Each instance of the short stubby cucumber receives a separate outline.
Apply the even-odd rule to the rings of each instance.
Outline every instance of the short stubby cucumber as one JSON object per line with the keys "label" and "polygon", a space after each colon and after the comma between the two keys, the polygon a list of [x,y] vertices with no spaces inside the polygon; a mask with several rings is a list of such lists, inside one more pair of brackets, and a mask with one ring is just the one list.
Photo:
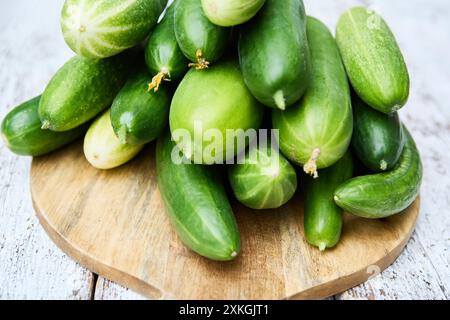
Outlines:
{"label": "short stubby cucumber", "polygon": [[87,124],[66,132],[55,132],[41,129],[42,124],[38,114],[38,110],[40,99],[40,95],[12,109],[6,116],[2,122],[1,127],[1,135],[7,147],[13,152],[19,155],[28,156],[38,156],[46,154],[58,149],[72,142],[85,133],[88,127]]}
{"label": "short stubby cucumber", "polygon": [[324,24],[313,18],[308,17],[307,30],[311,52],[312,70],[311,82],[308,89],[301,101],[284,112],[277,110],[273,112],[273,128],[279,129],[280,139],[280,147],[284,155],[297,164],[304,165],[305,172],[314,176],[318,176],[317,169],[327,168],[337,162],[346,152],[351,140],[353,124],[353,120],[349,85],[343,64],[333,36]]}
{"label": "short stubby cucumber", "polygon": [[110,119],[110,109],[96,119],[92,124],[85,137],[84,144],[84,153],[86,158],[92,166],[98,169],[112,169],[121,166],[135,157],[142,149],[144,145],[136,145],[122,144],[121,142],[116,136],[113,130]]}
{"label": "short stubby cucumber", "polygon": [[156,23],[160,15],[166,6],[167,0],[66,0],[61,15],[61,26],[65,41],[73,51],[80,55],[91,58],[100,59],[112,56],[137,45],[147,36],[152,28]]}
{"label": "short stubby cucumber", "polygon": [[242,27],[239,40],[239,53],[240,63],[246,84],[252,93],[260,102],[269,107],[283,110],[300,99],[308,86],[310,74],[310,54],[306,31],[306,18],[304,6],[302,0],[267,0],[265,4],[256,17]]}
{"label": "short stubby cucumber", "polygon": [[347,180],[352,178],[353,170],[353,162],[351,153],[347,152],[342,159],[332,166],[321,171],[321,175],[317,180],[310,177],[306,177],[305,182],[304,217],[304,226],[306,239],[312,245],[317,247],[322,251],[328,248],[332,248],[338,244],[341,235],[343,222],[343,210],[335,204],[333,199],[335,189]]}
{"label": "short stubby cucumber", "polygon": [[210,64],[219,60],[226,50],[231,34],[231,28],[226,28],[218,26],[208,20],[203,11],[201,0],[182,0],[175,3],[174,21],[175,27],[175,33],[177,41],[184,55],[193,62],[189,66],[193,67],[200,70],[208,68]]}
{"label": "short stubby cucumber", "polygon": [[406,142],[403,152],[397,165],[389,172],[381,173],[354,178],[341,185],[335,192],[334,200],[340,207],[357,216],[374,219],[379,218],[385,218],[401,212],[410,206],[417,197],[421,186],[423,170],[419,152],[411,135],[408,131],[405,126],[403,126]]}
{"label": "short stubby cucumber", "polygon": [[353,150],[364,165],[368,168],[376,172],[386,171],[392,169],[398,161],[402,153],[405,141],[403,134],[402,125],[397,112],[389,114],[385,114],[374,109],[365,104],[361,99],[354,95],[352,100],[354,113],[354,132],[352,140]]}
{"label": "short stubby cucumber", "polygon": [[336,35],[339,48],[350,80],[357,94],[370,106],[384,113],[390,113],[398,110],[405,105],[409,97],[410,83],[408,71],[400,49],[394,36],[388,25],[379,15],[368,8],[356,7],[349,10],[342,15],[338,23]]}
{"label": "short stubby cucumber", "polygon": [[249,142],[255,138],[263,119],[264,109],[246,88],[238,64],[233,61],[225,61],[212,66],[207,72],[194,69],[190,70],[179,85],[172,100],[169,119],[171,132],[174,139],[187,158],[198,164],[221,164],[231,159],[244,151]]}
{"label": "short stubby cucumber", "polygon": [[153,141],[161,134],[168,123],[169,110],[172,96],[170,87],[162,87],[157,92],[149,91],[147,83],[151,80],[151,75],[145,70],[141,70],[130,78],[114,100],[111,109],[111,121],[116,135],[122,143],[138,145],[144,144]]}
{"label": "short stubby cucumber", "polygon": [[[156,155],[158,185],[170,219],[183,243],[195,252],[209,259],[220,261],[234,260],[240,252],[240,237],[236,221],[217,168],[209,166],[195,165],[183,162],[183,157],[176,145],[171,140],[169,132],[158,139]],[[174,157],[180,160],[180,162],[174,161]]]}
{"label": "short stubby cucumber", "polygon": [[254,17],[264,4],[266,0],[202,0],[203,10],[210,21],[217,25],[225,27],[233,26],[245,23]]}
{"label": "short stubby cucumber", "polygon": [[230,166],[228,172],[229,180],[235,196],[241,203],[250,208],[255,209],[273,209],[278,208],[287,203],[293,196],[297,188],[297,178],[295,169],[292,166],[275,148],[268,146],[255,145],[252,146],[240,163]]}
{"label": "short stubby cucumber", "polygon": [[179,47],[175,36],[174,25],[174,3],[167,10],[161,22],[156,26],[151,35],[146,46],[145,55],[146,64],[154,77],[149,85],[149,90],[158,91],[159,87],[163,81],[175,81],[180,79],[184,76],[188,69],[188,61]]}
{"label": "short stubby cucumber", "polygon": [[124,54],[119,56],[102,60],[94,60],[78,56],[72,58],[61,68],[57,72],[50,81],[45,90],[40,101],[39,112],[42,123],[42,128],[54,131],[67,131],[89,121],[106,108],[109,107],[126,80],[125,63],[123,60],[128,56]]}

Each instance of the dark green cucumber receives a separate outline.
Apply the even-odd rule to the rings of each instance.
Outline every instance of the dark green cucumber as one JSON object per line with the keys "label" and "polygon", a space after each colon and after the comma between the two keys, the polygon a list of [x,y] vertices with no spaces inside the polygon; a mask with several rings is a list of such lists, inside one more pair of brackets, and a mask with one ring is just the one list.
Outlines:
{"label": "dark green cucumber", "polygon": [[205,15],[203,11],[201,0],[182,0],[175,3],[174,21],[175,27],[175,33],[177,41],[182,51],[187,58],[193,62],[191,66],[199,69],[203,69],[207,68],[209,64],[218,61],[225,52],[231,33],[231,28],[226,28],[213,24]]}
{"label": "dark green cucumber", "polygon": [[397,112],[390,114],[384,114],[368,106],[354,94],[353,99],[354,121],[354,132],[352,140],[353,149],[358,157],[365,166],[374,171],[379,172],[392,169],[398,161],[402,153],[405,141],[403,134],[402,126]]}
{"label": "dark green cucumber", "polygon": [[273,209],[278,208],[287,203],[293,196],[297,188],[297,177],[295,169],[292,166],[276,149],[269,146],[253,145],[246,154],[242,162],[229,166],[228,175],[231,186],[236,197],[241,203],[250,208],[257,209]]}
{"label": "dark green cucumber", "polygon": [[298,101],[304,93],[308,85],[310,72],[310,58],[306,30],[306,18],[303,0],[267,0],[255,18],[243,26],[240,34],[239,47],[240,64],[246,84],[252,93],[260,102],[269,107],[283,110]]}
{"label": "dark green cucumber", "polygon": [[350,91],[348,81],[336,43],[331,33],[325,25],[316,19],[308,17],[307,27],[309,44],[311,51],[312,73],[310,85],[301,101],[285,111],[273,110],[273,128],[279,129],[280,141],[280,147],[284,155],[297,164],[304,165],[304,171],[317,177],[317,169],[324,169],[334,164],[345,154],[351,141],[353,122]]}
{"label": "dark green cucumber", "polygon": [[85,133],[89,129],[87,125],[82,126],[66,132],[55,132],[41,129],[42,124],[38,112],[39,103],[41,97],[39,96],[16,107],[8,113],[2,122],[1,127],[1,135],[7,147],[13,152],[19,155],[30,156],[38,156],[46,154],[58,149],[72,142]]}
{"label": "dark green cucumber", "polygon": [[49,129],[53,131],[67,131],[89,121],[102,111],[110,106],[112,102],[126,80],[125,64],[124,60],[130,56],[125,53],[122,55],[102,60],[93,60],[79,56],[73,57],[56,73],[47,86],[43,94],[40,102],[39,111],[43,129]]}
{"label": "dark green cucumber", "polygon": [[215,167],[196,165],[189,163],[178,163],[174,158],[184,161],[176,145],[172,141],[168,132],[158,140],[156,156],[158,185],[169,216],[181,239],[185,245],[197,253],[212,260],[227,261],[236,258],[240,250],[240,238],[237,225],[220,176]]}
{"label": "dark green cucumber", "polygon": [[150,85],[150,90],[153,89],[157,91],[162,81],[178,80],[182,78],[188,69],[188,61],[179,47],[176,38],[174,28],[174,3],[167,10],[161,22],[157,25],[152,33],[146,46],[145,55],[146,63],[151,73],[154,77]]}
{"label": "dark green cucumber", "polygon": [[136,145],[143,144],[153,141],[162,133],[168,122],[169,112],[171,100],[171,89],[167,87],[162,87],[156,92],[148,91],[147,83],[151,80],[151,76],[146,69],[138,72],[130,78],[114,100],[111,109],[111,121],[116,135],[122,143],[132,144]]}
{"label": "dark green cucumber", "polygon": [[409,206],[417,197],[421,186],[423,170],[419,152],[413,139],[405,126],[403,126],[406,142],[403,152],[398,163],[392,170],[388,172],[354,178],[346,182],[335,191],[335,201],[340,207],[357,216],[368,218],[385,218],[401,212]]}
{"label": "dark green cucumber", "polygon": [[343,210],[335,204],[333,198],[335,189],[344,182],[352,177],[353,171],[353,162],[351,152],[347,152],[335,165],[321,171],[321,175],[317,180],[310,177],[306,177],[305,189],[304,212],[304,226],[306,238],[308,242],[323,251],[327,248],[333,248],[338,242],[341,235],[343,220],[342,216]]}
{"label": "dark green cucumber", "polygon": [[409,96],[410,83],[408,71],[400,49],[392,32],[384,20],[377,14],[368,8],[358,7],[349,10],[343,14],[338,23],[336,35],[339,48],[350,80],[357,94],[370,106],[384,113],[390,113],[398,110],[406,104]]}

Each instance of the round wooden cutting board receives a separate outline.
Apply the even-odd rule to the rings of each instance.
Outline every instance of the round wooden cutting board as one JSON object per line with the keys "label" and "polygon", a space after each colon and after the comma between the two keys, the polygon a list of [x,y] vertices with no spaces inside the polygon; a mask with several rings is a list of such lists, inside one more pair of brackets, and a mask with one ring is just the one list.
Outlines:
{"label": "round wooden cutting board", "polygon": [[300,194],[286,206],[274,211],[257,212],[233,203],[241,234],[242,252],[237,260],[227,263],[212,262],[193,253],[183,246],[168,221],[157,185],[153,144],[147,147],[140,156],[125,166],[109,171],[96,170],[84,159],[81,142],[78,142],[58,152],[33,160],[31,174],[31,188],[34,205],[41,223],[54,242],[66,253],[81,264],[94,272],[152,298],[161,299],[319,299],[344,291],[365,281],[385,269],[398,257],[411,235],[419,212],[419,199],[402,214],[383,220],[367,220],[347,215],[341,242],[335,249],[322,253],[307,244],[303,234],[303,211]]}

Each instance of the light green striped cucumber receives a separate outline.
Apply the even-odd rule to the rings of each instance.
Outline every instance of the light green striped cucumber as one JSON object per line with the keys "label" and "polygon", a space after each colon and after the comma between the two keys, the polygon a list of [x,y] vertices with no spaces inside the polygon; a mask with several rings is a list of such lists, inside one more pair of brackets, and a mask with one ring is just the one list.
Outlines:
{"label": "light green striped cucumber", "polygon": [[149,33],[167,4],[167,0],[66,0],[63,7],[61,17],[61,26],[65,41],[73,51],[80,55],[92,58],[106,58],[117,54],[140,43]]}
{"label": "light green striped cucumber", "polygon": [[86,134],[84,142],[84,153],[86,158],[93,167],[100,169],[111,169],[122,165],[134,158],[142,149],[144,145],[137,145],[123,144],[116,136],[113,129],[110,118],[110,109],[94,121]]}
{"label": "light green striped cucumber", "polygon": [[115,57],[101,60],[94,60],[78,56],[72,58],[53,76],[46,88],[42,96],[39,107],[39,115],[42,122],[42,128],[54,131],[68,131],[90,120],[110,105],[126,80],[125,64],[123,60],[128,57],[127,52]]}
{"label": "light green striped cucumber", "polygon": [[202,4],[205,14],[211,22],[220,26],[226,27],[238,25],[246,22],[254,17],[264,4],[266,0],[202,0]]}
{"label": "light green striped cucumber", "polygon": [[345,71],[334,38],[325,25],[316,19],[308,17],[307,24],[307,33],[311,51],[312,73],[310,85],[301,101],[284,112],[276,109],[273,113],[273,128],[279,129],[280,139],[280,147],[284,155],[297,164],[304,165],[305,172],[314,176],[318,176],[317,169],[327,168],[335,163],[345,154],[351,141],[353,125],[353,119],[349,86]]}
{"label": "light green striped cucumber", "polygon": [[279,208],[290,200],[294,194],[297,188],[297,178],[295,170],[289,162],[276,150],[269,146],[261,146],[253,145],[242,160],[242,163],[238,163],[229,167],[228,173],[230,184],[237,199],[243,204],[253,209],[272,209]]}
{"label": "light green striped cucumber", "polygon": [[349,77],[355,91],[367,104],[381,112],[390,113],[398,110],[406,104],[409,96],[410,83],[408,71],[400,49],[394,36],[387,24],[380,16],[368,8],[360,7],[355,7],[344,13],[338,23],[336,35],[339,48]]}
{"label": "light green striped cucumber", "polygon": [[401,212],[411,205],[418,195],[421,186],[423,170],[420,155],[412,136],[408,131],[405,126],[403,126],[406,142],[400,159],[396,165],[391,171],[382,173],[357,177],[350,180],[339,186],[335,192],[334,200],[340,207],[357,216],[374,219],[379,218],[385,218]]}

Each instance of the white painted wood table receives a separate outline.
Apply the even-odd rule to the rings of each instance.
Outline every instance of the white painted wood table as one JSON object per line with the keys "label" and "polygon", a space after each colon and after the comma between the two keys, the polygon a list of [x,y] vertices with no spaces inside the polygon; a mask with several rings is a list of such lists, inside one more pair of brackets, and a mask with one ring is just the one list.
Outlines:
{"label": "white painted wood table", "polygon": [[[450,295],[450,157],[450,67],[450,3],[446,0],[398,0],[394,1],[384,0],[365,1],[351,0],[305,0],[308,13],[321,19],[333,29],[341,12],[352,5],[371,4],[385,17],[394,31],[404,52],[412,78],[412,90],[409,104],[400,114],[414,135],[421,151],[425,170],[422,197],[421,213],[416,230],[402,255],[390,268],[362,285],[334,297],[336,299],[448,299]],[[138,299],[142,297],[94,274],[80,266],[58,249],[49,239],[38,222],[32,207],[29,189],[29,177],[30,159],[15,157],[0,143],[0,299]],[[59,14],[63,0],[17,0],[0,2],[0,118],[4,117],[8,110],[19,103],[41,93],[51,76],[72,54],[63,41],[59,26]]]}

